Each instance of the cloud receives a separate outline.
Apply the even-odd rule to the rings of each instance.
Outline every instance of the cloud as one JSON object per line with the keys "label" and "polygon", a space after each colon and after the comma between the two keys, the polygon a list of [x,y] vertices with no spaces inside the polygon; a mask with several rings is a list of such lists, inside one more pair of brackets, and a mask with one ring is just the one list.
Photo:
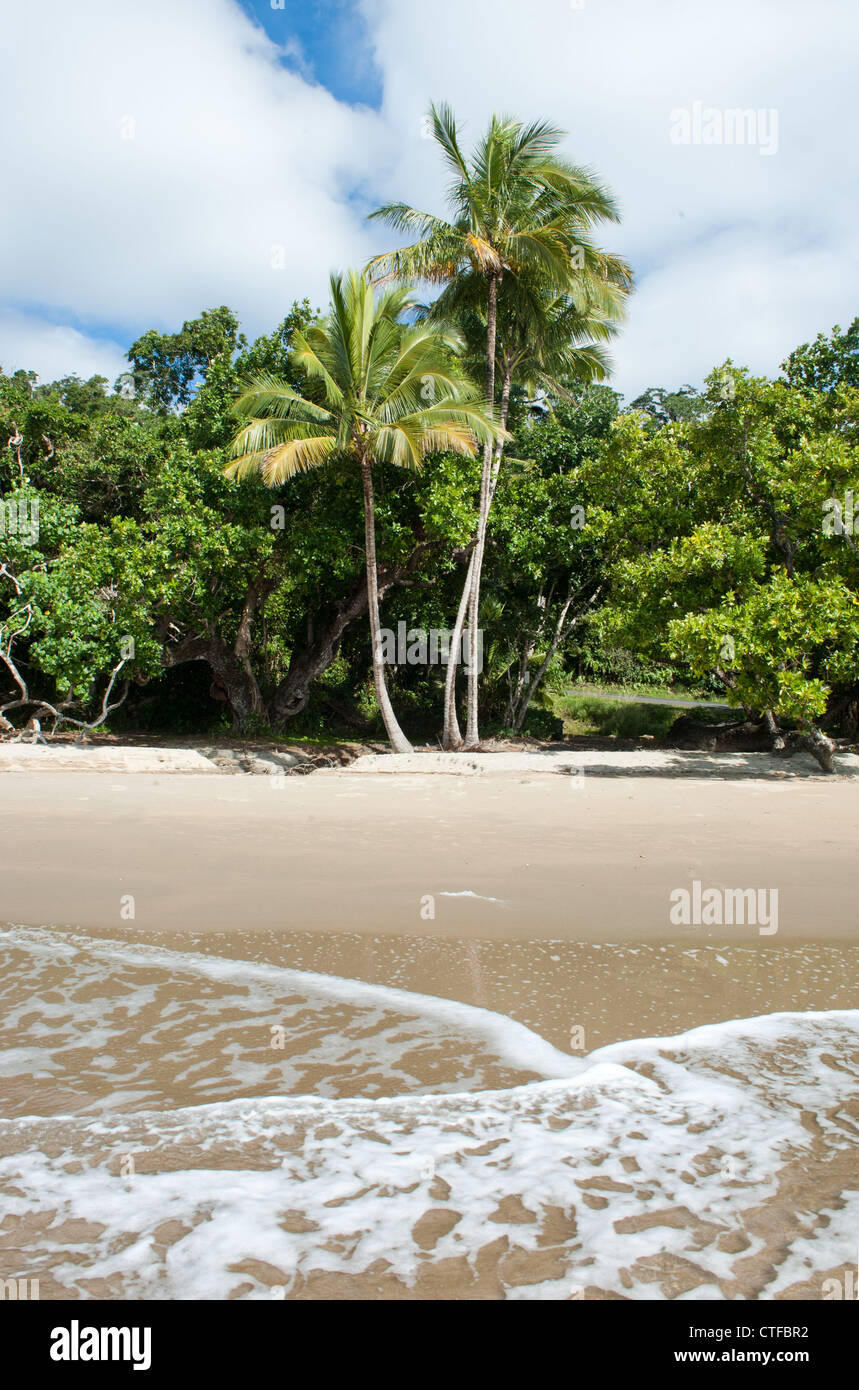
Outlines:
{"label": "cloud", "polygon": [[[853,71],[859,38],[859,8],[845,0],[810,6],[802,0],[722,0],[712,7],[674,0],[646,6],[639,0],[544,0],[526,12],[518,0],[437,0],[430,6],[404,6],[393,0],[363,0],[375,40],[375,60],[385,75],[383,116],[402,131],[400,161],[389,170],[387,188],[438,207],[444,181],[434,149],[418,139],[420,115],[430,99],[447,100],[468,123],[468,141],[482,130],[492,109],[547,118],[570,133],[564,148],[570,159],[597,168],[620,200],[624,222],[604,232],[605,243],[632,261],[639,287],[624,338],[616,345],[617,384],[631,396],[653,383],[668,386],[699,379],[726,356],[770,373],[793,346],[859,313],[859,246],[853,182],[845,173],[854,163]],[[778,150],[770,156],[751,146],[672,144],[671,113],[697,101],[706,107],[778,110]]]}
{"label": "cloud", "polygon": [[356,186],[369,178],[384,152],[387,134],[375,113],[338,103],[328,92],[280,63],[281,51],[231,0],[148,0],[144,6],[124,0],[41,0],[40,5],[11,7],[4,22],[14,61],[6,66],[1,99],[4,129],[17,128],[17,139],[4,141],[2,168],[5,208],[0,238],[4,301],[15,308],[34,302],[88,323],[173,325],[211,305],[230,303],[255,329],[271,328],[286,311],[293,296],[323,297],[329,269],[369,255],[373,244],[352,201]]}
{"label": "cloud", "polygon": [[[431,99],[448,100],[467,123],[466,144],[479,134],[493,108],[547,118],[569,132],[568,156],[597,168],[621,201],[623,223],[605,232],[605,243],[631,260],[640,285],[624,337],[616,346],[617,385],[631,397],[648,385],[697,381],[725,356],[770,373],[794,345],[857,313],[859,270],[855,200],[851,187],[853,63],[859,37],[859,8],[845,0],[810,7],[805,0],[722,0],[715,6],[633,0],[544,0],[527,10],[519,0],[436,0],[430,7],[393,0],[358,0],[383,93],[380,110],[340,102],[289,59],[289,9],[279,48],[233,0],[79,0],[41,0],[37,6],[8,6],[4,22],[9,52],[0,100],[4,129],[16,131],[0,152],[5,207],[0,233],[3,302],[23,315],[40,305],[32,343],[47,342],[51,315],[93,336],[58,338],[63,352],[97,355],[104,332],[124,343],[148,326],[173,327],[207,307],[227,302],[252,334],[271,329],[296,296],[324,304],[328,270],[362,262],[387,243],[388,233],[363,217],[376,202],[397,196],[441,212],[447,175],[432,141],[421,138],[421,119]],[[763,157],[755,146],[678,146],[670,141],[672,112],[695,103],[778,111],[778,153]]]}
{"label": "cloud", "polygon": [[105,377],[111,386],[119,374],[129,369],[124,346],[106,339],[94,339],[71,327],[56,324],[37,316],[12,310],[0,310],[0,364],[5,372],[10,374],[18,369],[35,370],[41,382],[56,380],[75,372],[85,380],[96,374]]}

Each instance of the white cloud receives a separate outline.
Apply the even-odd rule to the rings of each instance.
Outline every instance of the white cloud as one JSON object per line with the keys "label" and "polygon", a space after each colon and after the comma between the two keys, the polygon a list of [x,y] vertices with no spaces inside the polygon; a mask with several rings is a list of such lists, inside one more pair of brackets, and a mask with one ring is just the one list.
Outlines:
{"label": "white cloud", "polygon": [[[605,242],[631,260],[639,284],[627,331],[615,351],[618,385],[632,396],[649,384],[673,385],[698,380],[726,356],[771,373],[791,348],[838,321],[845,325],[859,312],[859,244],[852,168],[854,161],[853,75],[859,38],[859,8],[849,0],[829,0],[812,7],[803,0],[723,0],[711,6],[680,0],[587,0],[581,9],[563,0],[542,0],[526,9],[518,0],[434,0],[433,6],[403,6],[395,0],[362,0],[376,39],[376,59],[385,75],[385,116],[403,131],[400,164],[391,167],[388,184],[412,200],[438,199],[443,184],[432,148],[414,138],[427,101],[445,99],[468,121],[469,139],[482,130],[492,109],[547,118],[570,133],[565,149],[571,159],[595,166],[621,201],[623,224],[606,230]],[[768,157],[749,147],[671,144],[671,111],[697,101],[719,108],[778,109],[778,152]]]}
{"label": "white cloud", "polygon": [[94,375],[104,376],[111,386],[119,374],[130,367],[124,356],[125,348],[119,344],[108,340],[96,340],[71,327],[58,325],[38,316],[11,310],[0,310],[0,364],[5,372],[11,373],[18,369],[35,370],[41,382],[56,380],[75,372],[85,380]]}
{"label": "white cloud", "polygon": [[[110,323],[114,338],[152,326],[172,327],[210,305],[229,303],[252,334],[272,328],[295,296],[324,302],[328,269],[362,262],[387,243],[384,228],[363,222],[364,204],[396,195],[441,211],[446,175],[433,144],[421,138],[421,118],[430,99],[448,100],[476,137],[493,108],[548,118],[569,132],[567,154],[598,169],[620,198],[625,220],[604,239],[633,263],[640,284],[627,329],[615,352],[619,386],[632,396],[648,385],[696,381],[725,356],[771,373],[793,345],[856,314],[859,292],[855,198],[851,188],[854,64],[859,36],[859,9],[851,1],[725,0],[711,7],[680,0],[587,0],[581,9],[565,0],[433,0],[431,7],[394,0],[360,0],[384,83],[382,112],[350,107],[279,62],[277,49],[232,0],[78,0],[44,0],[26,7],[2,0],[9,50],[0,102],[6,138],[0,158],[5,207],[0,233],[3,301],[23,313],[40,306],[31,342],[47,344],[50,313],[84,324]],[[737,146],[675,146],[669,139],[671,112],[697,100],[714,107],[778,108],[779,148],[771,157]],[[106,350],[63,333],[56,341],[66,371]],[[283,247],[284,270],[272,268],[272,248]]]}
{"label": "white cloud", "polygon": [[[1,99],[4,129],[16,128],[16,138],[4,141],[2,162],[5,214],[0,232],[0,262],[6,269],[4,300],[17,308],[33,302],[94,322],[174,324],[210,305],[230,303],[257,329],[274,326],[295,295],[324,296],[329,268],[369,255],[373,245],[348,197],[352,184],[371,175],[388,136],[376,115],[339,104],[328,92],[278,64],[278,50],[231,0],[150,0],[144,5],[123,0],[41,0],[37,6],[9,6],[4,24],[15,60],[6,65]],[[273,268],[272,248],[284,248],[285,269]]]}

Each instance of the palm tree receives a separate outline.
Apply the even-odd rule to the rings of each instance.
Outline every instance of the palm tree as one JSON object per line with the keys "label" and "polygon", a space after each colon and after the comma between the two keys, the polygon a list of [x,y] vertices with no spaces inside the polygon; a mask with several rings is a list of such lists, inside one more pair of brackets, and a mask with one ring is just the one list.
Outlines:
{"label": "palm tree", "polygon": [[[469,272],[483,280],[486,299],[484,382],[487,403],[494,404],[499,287],[506,276],[531,275],[554,294],[586,282],[594,302],[608,310],[631,285],[631,275],[625,263],[596,249],[589,234],[597,222],[620,220],[613,198],[589,170],[569,165],[554,152],[564,133],[540,121],[525,126],[507,117],[493,116],[488,132],[478,144],[469,165],[462,153],[455,121],[449,106],[443,105],[430,111],[431,130],[455,178],[449,193],[453,216],[449,221],[398,202],[385,205],[372,214],[401,232],[417,234],[414,243],[374,258],[368,269],[381,277],[448,285]],[[461,606],[463,618],[467,604],[472,648],[469,673],[467,747],[479,744],[476,652],[481,571],[492,489],[493,450],[489,443],[484,448],[477,532]],[[455,667],[448,668],[448,683],[455,679]],[[446,689],[446,710],[451,701]]]}
{"label": "palm tree", "polygon": [[[499,420],[505,431],[513,381],[530,393],[541,390],[556,398],[572,399],[569,386],[604,380],[609,375],[611,363],[603,345],[617,333],[611,306],[595,307],[577,285],[575,295],[550,293],[545,284],[526,274],[515,278],[507,277],[500,288],[498,327],[496,342],[496,375],[500,382]],[[444,314],[460,323],[467,344],[465,360],[469,366],[479,363],[485,340],[485,314],[479,278],[470,272],[451,284],[429,310],[429,317]],[[455,672],[448,669],[445,696],[443,744],[448,748],[462,745],[456,711]],[[492,504],[498,482],[505,440],[500,436],[495,445],[489,482],[488,507]],[[466,603],[461,602],[451,642],[451,650],[458,651]]]}
{"label": "palm tree", "polygon": [[499,434],[492,411],[457,362],[462,340],[454,330],[426,321],[408,326],[402,316],[415,308],[414,297],[404,288],[389,289],[377,297],[366,275],[353,271],[342,277],[331,276],[331,309],[326,319],[293,338],[293,360],[318,387],[319,401],[305,399],[283,381],[264,376],[251,380],[236,403],[235,412],[246,420],[233,442],[227,475],[238,479],[255,471],[272,487],[301,472],[344,457],[360,469],[363,487],[367,586],[374,682],[381,713],[394,753],[413,752],[394,715],[385,680],[379,613],[372,467],[379,462],[417,469],[428,452],[449,451],[474,456],[480,443],[490,448]]}

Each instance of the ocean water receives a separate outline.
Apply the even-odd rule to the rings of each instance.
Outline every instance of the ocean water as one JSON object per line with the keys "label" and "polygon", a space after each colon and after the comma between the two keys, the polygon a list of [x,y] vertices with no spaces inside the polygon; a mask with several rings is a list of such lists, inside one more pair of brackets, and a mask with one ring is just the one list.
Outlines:
{"label": "ocean water", "polygon": [[0,936],[0,1276],[39,1278],[41,1297],[268,1299],[321,1297],[579,1299],[769,1299],[855,1295],[859,1210],[859,1010],[782,1012],[701,1027],[670,1037],[629,1040],[573,1056],[504,1014],[410,991],[273,965],[44,928],[8,927]]}

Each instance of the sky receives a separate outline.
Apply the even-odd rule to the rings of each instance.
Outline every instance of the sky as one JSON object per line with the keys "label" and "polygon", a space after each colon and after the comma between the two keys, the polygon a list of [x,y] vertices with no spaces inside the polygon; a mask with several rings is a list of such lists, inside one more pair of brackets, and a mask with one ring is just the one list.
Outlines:
{"label": "sky", "polygon": [[[563,154],[598,171],[621,204],[622,222],[604,229],[602,243],[631,262],[638,286],[614,352],[613,385],[631,399],[647,387],[695,384],[726,359],[771,376],[791,348],[859,314],[859,220],[856,216],[854,73],[859,43],[859,3],[849,0],[487,0],[61,0],[0,0],[0,116],[0,363],[6,371],[25,366],[46,381],[73,372],[114,378],[126,368],[126,347],[149,327],[171,332],[206,307],[228,304],[250,337],[273,330],[297,297],[325,307],[329,272],[361,264],[393,242],[390,231],[365,219],[376,204],[396,197],[444,214],[446,174],[421,121],[431,101],[448,101],[462,123],[467,148],[495,111],[548,120],[566,132]],[[729,110],[752,112],[740,144]]]}

